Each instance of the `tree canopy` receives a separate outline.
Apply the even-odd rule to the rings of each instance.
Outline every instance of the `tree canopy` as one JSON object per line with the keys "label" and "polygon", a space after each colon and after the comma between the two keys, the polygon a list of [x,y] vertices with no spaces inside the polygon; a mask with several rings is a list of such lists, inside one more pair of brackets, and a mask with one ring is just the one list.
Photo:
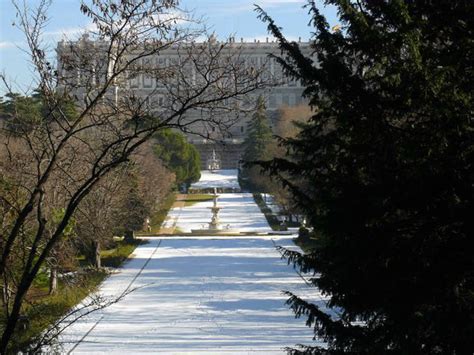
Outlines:
{"label": "tree canopy", "polygon": [[288,75],[301,80],[305,87],[304,95],[317,110],[309,122],[295,138],[288,138],[284,143],[289,152],[288,157],[263,164],[288,188],[314,228],[315,247],[307,254],[284,251],[286,258],[302,271],[315,274],[310,283],[330,298],[326,305],[320,306],[290,293],[288,302],[298,317],[306,317],[316,336],[326,340],[328,348],[304,347],[292,353],[337,354],[346,353],[381,354],[461,354],[473,352],[474,316],[474,262],[472,257],[473,203],[473,68],[474,2],[356,1],[333,0],[324,2],[336,6],[342,28],[333,32],[313,0],[308,2],[314,32],[313,45],[314,55],[309,57],[301,52],[297,43],[286,40],[277,24],[261,8],[257,9],[271,32],[279,41],[283,54],[278,60]]}
{"label": "tree canopy", "polygon": [[23,133],[27,133],[33,129],[35,125],[43,121],[56,119],[62,116],[69,120],[73,118],[77,115],[75,104],[69,97],[54,94],[56,102],[54,106],[51,106],[46,103],[44,97],[38,89],[30,96],[24,96],[18,93],[8,93],[4,96],[6,100],[0,99],[0,120],[3,120],[5,124],[3,126],[10,134],[19,135]]}
{"label": "tree canopy", "polygon": [[244,147],[243,160],[245,164],[241,174],[246,180],[250,188],[254,189],[257,191],[267,191],[270,184],[269,178],[263,174],[260,167],[253,165],[252,163],[257,161],[270,159],[273,155],[274,139],[267,115],[264,98],[260,96],[257,102],[254,114],[248,124],[247,131],[247,135],[243,143]]}
{"label": "tree canopy", "polygon": [[185,135],[170,129],[166,129],[159,132],[154,136],[155,140],[154,151],[157,156],[162,160],[166,167],[176,174],[176,182],[179,186],[184,183],[188,186],[192,183],[199,180],[200,176],[200,157],[198,152],[194,146],[186,141]]}
{"label": "tree canopy", "polygon": [[254,161],[268,158],[267,144],[272,140],[272,131],[269,125],[264,99],[261,95],[257,103],[255,112],[248,124],[247,131],[247,135],[244,141],[244,145],[245,149],[243,157],[244,161]]}

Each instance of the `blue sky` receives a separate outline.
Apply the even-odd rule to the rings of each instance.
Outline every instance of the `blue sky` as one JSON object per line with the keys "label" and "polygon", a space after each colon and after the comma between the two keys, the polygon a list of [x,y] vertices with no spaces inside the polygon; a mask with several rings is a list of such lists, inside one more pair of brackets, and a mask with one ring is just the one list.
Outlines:
{"label": "blue sky", "polygon": [[[224,39],[233,33],[238,41],[242,36],[245,40],[262,39],[268,36],[265,24],[258,20],[254,11],[254,4],[258,4],[270,14],[283,29],[285,35],[294,39],[301,37],[304,41],[310,38],[311,28],[307,26],[309,19],[306,9],[302,8],[306,1],[302,0],[181,0],[180,7],[194,12],[196,17],[202,17],[210,30],[215,32],[218,38]],[[0,0],[0,71],[6,74],[15,87],[15,91],[23,91],[34,87],[34,76],[27,55],[20,49],[25,47],[23,35],[16,27],[12,25],[15,21],[15,11],[11,0]],[[52,51],[58,40],[65,34],[73,38],[83,28],[89,24],[89,20],[79,12],[80,0],[53,0],[49,13],[50,20],[45,30],[45,41]],[[332,26],[337,23],[337,17],[333,8],[329,8],[320,3],[320,7]],[[35,6],[38,0],[26,0],[28,6]],[[4,86],[0,83],[0,95],[5,92]]]}

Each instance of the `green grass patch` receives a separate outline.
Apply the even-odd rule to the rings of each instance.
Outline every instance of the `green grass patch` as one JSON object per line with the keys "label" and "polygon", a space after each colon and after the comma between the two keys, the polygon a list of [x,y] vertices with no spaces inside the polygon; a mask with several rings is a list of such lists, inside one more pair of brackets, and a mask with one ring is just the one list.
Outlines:
{"label": "green grass patch", "polygon": [[[28,349],[40,339],[44,330],[54,323],[92,292],[96,290],[98,286],[108,275],[106,271],[102,270],[90,270],[78,273],[66,281],[60,279],[58,282],[58,289],[55,294],[49,295],[47,288],[34,286],[29,293],[22,309],[21,314],[26,317],[27,321],[26,329],[18,329],[9,347],[9,353],[29,353]],[[42,280],[35,281],[35,284],[41,285],[45,282]],[[4,324],[4,315],[2,311],[2,323]]]}
{"label": "green grass patch", "polygon": [[[107,276],[108,272],[103,269],[99,270],[93,269],[87,268],[78,268],[76,272],[71,276],[59,278],[57,291],[51,295],[48,294],[49,288],[49,274],[47,270],[41,271],[36,278],[24,304],[21,314],[25,316],[28,320],[27,329],[18,330],[11,344],[9,353],[28,353],[32,345],[36,343],[45,330],[52,324],[53,324],[77,304],[81,302],[86,296],[97,289],[100,284]],[[132,242],[127,242],[123,240],[116,240],[110,249],[101,251],[101,259],[103,267],[119,267],[133,252],[138,245],[147,242],[140,240],[136,240]],[[2,309],[0,312],[0,322],[5,325],[5,318]],[[78,258],[79,264],[87,266],[86,262],[83,256]]]}
{"label": "green grass patch", "polygon": [[49,273],[45,270],[41,269],[34,280],[33,283],[32,287],[45,292],[48,292],[49,288]]}
{"label": "green grass patch", "polygon": [[143,234],[150,234],[148,233],[157,234],[160,230],[161,226],[173,204],[175,201],[176,197],[175,193],[170,193],[162,202],[159,209],[151,216],[150,220],[150,224],[151,230],[149,231],[142,231],[136,234],[138,235]]}
{"label": "green grass patch", "polygon": [[184,200],[185,206],[191,206],[199,202],[212,201],[214,196],[210,194],[188,194]]}
{"label": "green grass patch", "polygon": [[136,240],[132,242],[120,241],[116,241],[113,248],[107,250],[101,251],[101,260],[102,266],[107,267],[113,267],[117,268],[132,254],[136,247],[144,242],[140,240]]}
{"label": "green grass patch", "polygon": [[180,228],[176,227],[173,232],[173,234],[182,234],[184,233]]}

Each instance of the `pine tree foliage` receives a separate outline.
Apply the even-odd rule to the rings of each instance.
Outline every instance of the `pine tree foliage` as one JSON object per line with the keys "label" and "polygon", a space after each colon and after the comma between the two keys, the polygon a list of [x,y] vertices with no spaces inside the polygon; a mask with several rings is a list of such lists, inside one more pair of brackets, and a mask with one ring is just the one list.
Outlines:
{"label": "pine tree foliage", "polygon": [[270,141],[272,141],[272,132],[268,122],[268,118],[266,112],[265,102],[262,96],[259,96],[257,104],[256,111],[248,125],[246,138],[244,142],[245,152],[244,150],[243,160],[249,162],[268,158],[267,148]]}
{"label": "pine tree foliage", "polygon": [[[332,31],[313,0],[307,5],[314,28],[313,57],[303,56],[297,44],[286,40],[277,24],[262,9],[257,8],[261,19],[267,23],[270,32],[279,40],[283,55],[278,60],[288,74],[303,82],[306,96],[317,111],[297,137],[284,141],[289,153],[288,159],[276,159],[263,165],[288,186],[319,236],[315,250],[305,255],[284,250],[285,257],[299,270],[316,273],[311,283],[330,298],[325,309],[293,295],[287,301],[298,317],[305,317],[317,336],[326,341],[329,348],[302,347],[290,353],[327,354],[471,354],[474,350],[474,266],[472,234],[474,141],[473,119],[474,3],[469,1],[363,1],[331,0],[324,3],[337,6],[341,24],[341,31]],[[336,310],[339,317],[330,316]]]}
{"label": "pine tree foliage", "polygon": [[247,135],[243,143],[244,147],[243,160],[245,164],[243,169],[242,174],[248,181],[249,187],[257,191],[261,192],[269,190],[269,186],[271,183],[268,176],[263,175],[260,167],[254,165],[254,162],[271,159],[273,155],[272,152],[272,145],[274,142],[272,131],[268,120],[264,98],[261,95],[258,99],[255,112],[247,127]]}
{"label": "pine tree foliage", "polygon": [[171,129],[167,129],[155,134],[154,139],[155,137],[154,151],[157,157],[161,159],[167,168],[176,174],[176,182],[178,185],[185,184],[188,186],[192,183],[198,181],[200,178],[200,157],[196,148],[191,144],[186,141],[186,137],[182,134]]}

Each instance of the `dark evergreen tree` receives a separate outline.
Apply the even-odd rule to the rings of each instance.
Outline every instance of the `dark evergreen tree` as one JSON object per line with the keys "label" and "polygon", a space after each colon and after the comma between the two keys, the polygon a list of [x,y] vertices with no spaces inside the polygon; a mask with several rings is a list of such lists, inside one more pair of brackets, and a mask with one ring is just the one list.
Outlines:
{"label": "dark evergreen tree", "polygon": [[64,96],[56,95],[57,105],[51,108],[47,105],[39,91],[35,91],[32,96],[23,96],[17,93],[7,93],[5,96],[6,100],[0,99],[0,120],[4,120],[5,123],[3,127],[8,132],[13,135],[17,135],[30,132],[35,126],[42,122],[48,123],[59,119],[62,114],[69,119],[73,119],[77,114],[75,104],[70,98]]}
{"label": "dark evergreen tree", "polygon": [[298,136],[283,143],[289,151],[288,159],[276,159],[263,165],[289,187],[299,205],[305,212],[318,237],[313,250],[306,254],[284,251],[289,261],[304,272],[314,273],[311,283],[330,298],[326,305],[315,304],[290,293],[288,302],[298,317],[306,317],[316,336],[326,341],[329,348],[301,347],[291,353],[336,354],[473,354],[474,319],[473,194],[474,129],[473,125],[474,1],[362,1],[331,0],[324,3],[337,6],[342,28],[333,32],[313,1],[308,4],[314,28],[313,57],[304,56],[295,42],[287,41],[273,20],[261,9],[257,9],[262,20],[268,23],[270,32],[278,38],[283,54],[279,61],[289,75],[302,81],[306,88],[304,94],[317,111]]}
{"label": "dark evergreen tree", "polygon": [[253,190],[263,192],[268,190],[268,186],[270,183],[269,178],[263,174],[260,167],[254,165],[252,162],[270,159],[273,156],[271,146],[273,143],[273,135],[268,120],[264,99],[261,95],[258,99],[255,112],[247,127],[247,135],[244,141],[244,152],[243,157],[244,165],[241,174],[244,179],[246,184]]}
{"label": "dark evergreen tree", "polygon": [[245,161],[253,161],[268,158],[267,149],[268,144],[272,139],[272,132],[268,122],[268,118],[266,112],[266,108],[264,100],[261,95],[258,99],[256,106],[256,110],[252,118],[249,122],[247,129],[247,135],[244,144],[245,149],[243,157]]}
{"label": "dark evergreen tree", "polygon": [[186,138],[180,133],[169,129],[161,131],[154,136],[156,144],[155,143],[153,149],[155,153],[163,162],[165,166],[175,173],[176,177],[176,183],[179,185],[184,184],[188,186],[192,183],[199,180],[200,176],[200,157],[198,152],[194,146],[186,141]]}
{"label": "dark evergreen tree", "polygon": [[42,114],[41,110],[42,106],[41,100],[37,97],[31,96],[23,96],[17,93],[12,94],[9,93],[5,95],[6,101],[0,103],[1,107],[0,112],[0,117],[4,122],[4,129],[8,131],[11,134],[15,135],[21,132],[29,132],[34,125],[42,121]]}

